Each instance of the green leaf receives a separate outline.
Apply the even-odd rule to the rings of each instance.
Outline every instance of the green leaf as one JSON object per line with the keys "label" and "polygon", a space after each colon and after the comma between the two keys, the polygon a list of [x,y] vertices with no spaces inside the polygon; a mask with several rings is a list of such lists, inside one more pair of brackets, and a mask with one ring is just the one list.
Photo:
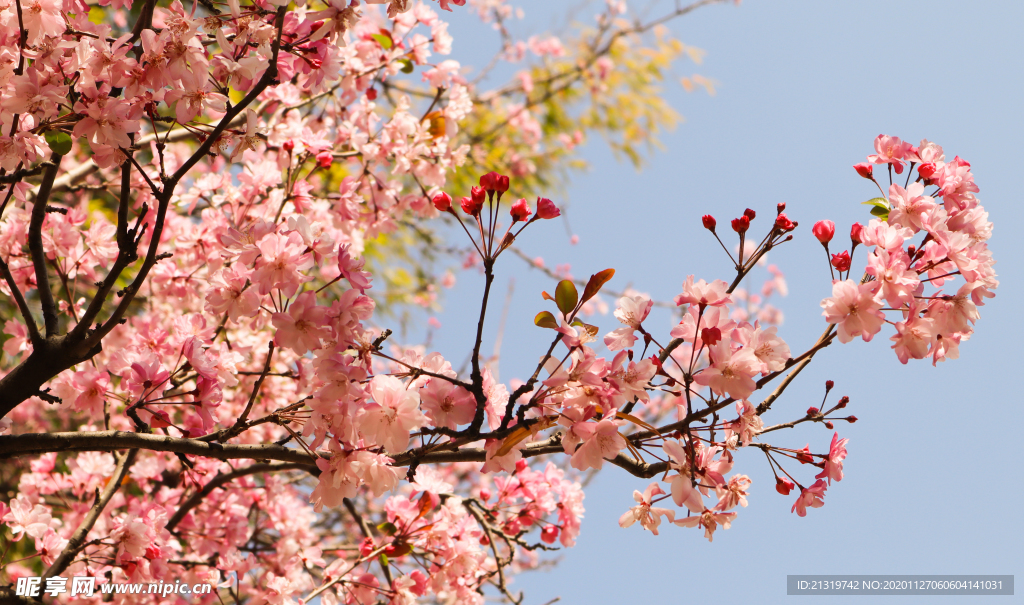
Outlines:
{"label": "green leaf", "polygon": [[872,207],[870,211],[871,215],[881,218],[883,221],[887,221],[889,209],[876,206]]}
{"label": "green leaf", "polygon": [[371,34],[371,38],[372,38],[379,43],[381,47],[387,50],[391,49],[393,46],[393,41],[390,36],[383,34]]}
{"label": "green leaf", "polygon": [[384,522],[377,525],[377,529],[383,534],[388,536],[392,536],[396,533],[398,528],[391,522]]}
{"label": "green leaf", "polygon": [[615,270],[611,268],[599,272],[591,276],[585,288],[582,300],[585,303],[596,295],[605,284],[614,276]]}
{"label": "green leaf", "polygon": [[388,557],[383,553],[381,553],[378,558],[380,563],[384,568],[388,567],[389,563]]}
{"label": "green leaf", "polygon": [[576,307],[579,299],[577,289],[571,280],[562,280],[557,284],[555,294],[555,302],[561,312],[565,315],[569,315]]}
{"label": "green leaf", "polygon": [[553,314],[548,311],[542,311],[536,315],[534,321],[535,325],[544,328],[558,329],[558,324]]}
{"label": "green leaf", "polygon": [[870,205],[876,207],[881,208],[888,211],[890,207],[887,199],[883,197],[876,197],[862,203],[864,205]]}
{"label": "green leaf", "polygon": [[51,150],[55,153],[62,155],[66,155],[72,150],[72,139],[67,133],[54,130],[45,132],[44,139]]}
{"label": "green leaf", "polygon": [[409,74],[413,73],[414,69],[414,64],[410,60],[406,59],[402,59],[399,61],[402,65],[401,70],[402,73]]}

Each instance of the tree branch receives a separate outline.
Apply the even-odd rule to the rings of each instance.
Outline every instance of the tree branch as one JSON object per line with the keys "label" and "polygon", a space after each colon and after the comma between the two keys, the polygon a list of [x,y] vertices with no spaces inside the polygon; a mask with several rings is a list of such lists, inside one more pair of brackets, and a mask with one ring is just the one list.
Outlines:
{"label": "tree branch", "polygon": [[49,285],[46,258],[42,240],[42,227],[46,214],[46,206],[56,174],[63,156],[54,152],[50,159],[52,165],[47,167],[44,173],[39,192],[34,202],[28,234],[28,242],[35,270],[36,284],[42,307],[46,338],[53,336],[58,332],[58,322],[55,303]]}
{"label": "tree branch", "polygon": [[102,512],[121,485],[136,457],[139,449],[131,449],[122,456],[114,473],[101,494],[97,492],[97,499],[93,506],[69,540],[68,544],[44,573],[42,582],[44,587],[48,578],[60,575],[73,561],[75,557],[85,544],[85,539]]}

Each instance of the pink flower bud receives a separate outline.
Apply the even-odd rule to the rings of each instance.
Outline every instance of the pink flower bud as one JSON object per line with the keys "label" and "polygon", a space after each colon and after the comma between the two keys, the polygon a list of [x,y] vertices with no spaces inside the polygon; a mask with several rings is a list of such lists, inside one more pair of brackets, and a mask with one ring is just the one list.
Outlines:
{"label": "pink flower bud", "polygon": [[753,209],[747,208],[744,212],[744,216],[745,216],[751,221],[755,219],[756,217],[756,213]]}
{"label": "pink flower bud", "polygon": [[702,221],[705,228],[714,233],[717,223],[716,219],[711,215],[709,214],[702,217]]}
{"label": "pink flower bud", "polygon": [[812,228],[812,233],[823,245],[828,243],[833,238],[835,230],[835,225],[832,221],[826,220],[820,220]]}
{"label": "pink flower bud", "polygon": [[553,543],[557,540],[559,532],[558,526],[553,525],[548,525],[541,531],[541,540],[549,544]]}
{"label": "pink flower bud", "polygon": [[848,251],[844,251],[838,254],[833,254],[831,258],[831,265],[838,271],[849,271],[851,264],[851,258]]}
{"label": "pink flower bud", "polygon": [[873,168],[872,164],[868,163],[860,163],[853,166],[857,173],[862,177],[868,179],[873,179]]}
{"label": "pink flower bud", "polygon": [[436,209],[442,212],[449,211],[452,206],[452,199],[450,195],[445,192],[441,192],[432,197],[432,202]]}
{"label": "pink flower bud", "polygon": [[479,498],[484,502],[488,501],[491,497],[491,491],[485,488],[480,490],[479,494]]}
{"label": "pink flower bud", "polygon": [[559,210],[550,199],[544,198],[537,198],[537,217],[540,219],[551,219],[560,216],[560,212]]}
{"label": "pink flower bud", "polygon": [[316,160],[319,167],[325,169],[330,168],[333,162],[333,157],[332,153],[328,150],[324,150],[316,155]]}
{"label": "pink flower bud", "polygon": [[524,199],[519,199],[511,208],[510,213],[512,217],[513,223],[520,221],[526,221],[532,212],[529,203]]}
{"label": "pink flower bud", "polygon": [[858,221],[852,225],[850,234],[851,240],[854,245],[862,244],[861,234],[862,236],[863,226]]}
{"label": "pink flower bud", "polygon": [[732,229],[736,232],[740,234],[744,234],[749,228],[750,223],[750,219],[745,215],[731,221]]}

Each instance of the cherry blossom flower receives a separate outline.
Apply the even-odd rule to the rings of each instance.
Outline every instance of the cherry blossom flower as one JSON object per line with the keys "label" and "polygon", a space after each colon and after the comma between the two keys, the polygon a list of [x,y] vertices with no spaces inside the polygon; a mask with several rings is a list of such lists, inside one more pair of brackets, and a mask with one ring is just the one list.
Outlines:
{"label": "cherry blossom flower", "polygon": [[675,518],[675,512],[669,509],[651,506],[653,498],[664,493],[657,482],[651,482],[642,494],[635,490],[633,494],[634,499],[638,504],[619,517],[619,526],[626,529],[638,521],[643,528],[650,531],[655,535],[659,534],[658,529],[662,517],[667,517],[669,522],[673,522]]}
{"label": "cherry blossom flower", "polygon": [[880,311],[882,304],[876,300],[877,283],[858,284],[850,279],[835,282],[833,286],[833,296],[822,301],[823,314],[829,324],[838,324],[838,337],[841,343],[848,343],[858,335],[867,343],[879,332],[884,321],[884,314]]}
{"label": "cherry blossom flower", "polygon": [[838,439],[838,433],[834,433],[830,448],[829,456],[825,460],[825,466],[822,472],[814,477],[818,479],[827,479],[830,485],[832,480],[840,481],[843,477],[843,461],[847,455],[846,445],[849,440],[848,438]]}
{"label": "cherry blossom flower", "polygon": [[823,480],[818,479],[813,485],[807,488],[801,488],[801,492],[790,512],[795,512],[801,517],[806,516],[806,512],[807,507],[818,508],[824,505],[823,499],[827,486]]}
{"label": "cherry blossom flower", "polygon": [[705,529],[705,536],[711,543],[713,540],[713,535],[719,524],[725,529],[729,529],[733,520],[735,519],[737,513],[717,512],[705,509],[702,513],[675,520],[674,524],[685,527],[700,527]]}
{"label": "cherry blossom flower", "polygon": [[360,430],[371,443],[382,445],[388,452],[395,453],[403,451],[409,443],[409,432],[425,425],[429,421],[419,410],[419,394],[414,390],[408,390],[400,380],[391,376],[378,375],[372,378],[369,389],[374,401],[360,412],[358,423]]}

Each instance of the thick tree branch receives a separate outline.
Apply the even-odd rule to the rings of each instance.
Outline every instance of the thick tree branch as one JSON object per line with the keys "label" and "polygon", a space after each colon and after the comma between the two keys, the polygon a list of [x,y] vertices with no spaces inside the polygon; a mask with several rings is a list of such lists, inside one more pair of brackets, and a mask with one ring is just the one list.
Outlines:
{"label": "thick tree branch", "polygon": [[50,194],[53,182],[63,156],[54,152],[51,156],[50,161],[52,165],[46,168],[38,195],[35,199],[31,215],[28,236],[28,242],[32,260],[35,269],[36,285],[41,303],[46,337],[54,336],[58,330],[58,319],[54,299],[49,286],[48,272],[46,258],[42,240],[42,227],[46,214],[46,207]]}

